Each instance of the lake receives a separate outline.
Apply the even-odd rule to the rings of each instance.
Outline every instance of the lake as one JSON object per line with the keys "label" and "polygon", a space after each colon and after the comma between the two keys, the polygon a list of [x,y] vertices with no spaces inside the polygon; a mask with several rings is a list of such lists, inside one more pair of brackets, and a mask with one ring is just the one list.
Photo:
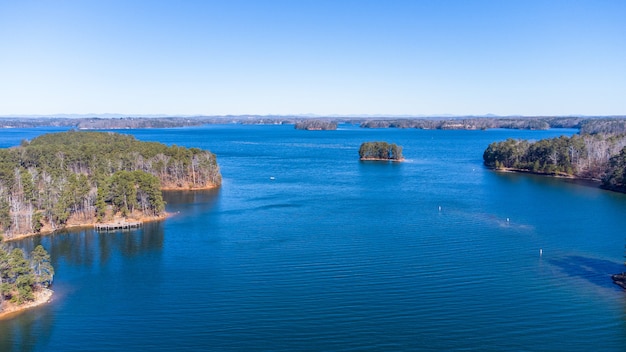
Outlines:
{"label": "lake", "polygon": [[[7,321],[0,321],[0,351],[375,351],[406,350],[623,351],[626,347],[626,293],[611,283],[610,275],[624,270],[626,195],[603,191],[590,184],[533,175],[493,172],[482,167],[482,153],[489,143],[510,138],[539,139],[574,134],[575,130],[522,131],[518,130],[456,131],[400,129],[365,129],[343,124],[335,131],[299,131],[291,125],[210,125],[190,128],[123,130],[141,140],[208,149],[217,155],[223,176],[223,187],[206,192],[166,192],[168,219],[136,230],[100,234],[88,229],[26,239],[15,244],[28,250],[41,243],[51,254],[56,271],[53,302]],[[359,162],[357,149],[364,141],[385,141],[403,146],[405,163]],[[7,147],[59,128],[0,129],[0,146]]]}

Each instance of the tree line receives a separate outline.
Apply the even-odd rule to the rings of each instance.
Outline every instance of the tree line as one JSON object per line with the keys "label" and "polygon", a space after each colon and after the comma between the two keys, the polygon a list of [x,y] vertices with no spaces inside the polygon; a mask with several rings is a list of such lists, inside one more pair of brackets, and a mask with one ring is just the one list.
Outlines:
{"label": "tree line", "polygon": [[6,247],[0,245],[0,308],[6,300],[18,305],[28,301],[34,300],[34,293],[39,289],[49,287],[52,283],[54,275],[54,269],[50,261],[50,256],[46,250],[39,244],[31,253],[29,258],[25,256],[23,250],[19,248],[15,248],[9,251]]}
{"label": "tree line", "polygon": [[484,152],[483,159],[486,166],[497,169],[508,169],[545,174],[568,176],[587,179],[601,180],[603,187],[615,190],[625,190],[624,168],[626,167],[626,135],[620,134],[599,134],[590,134],[574,135],[570,137],[563,136],[556,138],[540,140],[535,142],[523,140],[508,139],[504,141],[491,143]]}
{"label": "tree line", "polygon": [[136,213],[146,216],[156,216],[163,213],[165,204],[160,190],[164,188],[188,189],[216,186],[221,183],[220,171],[214,154],[197,148],[186,148],[153,142],[140,142],[131,136],[105,132],[85,132],[72,131],[43,135],[30,141],[23,141],[19,147],[0,149],[0,229],[5,232],[5,237],[10,238],[17,234],[36,233],[45,228],[55,230],[63,227],[69,222],[83,223],[106,220],[117,214],[124,216]]}
{"label": "tree line", "polygon": [[363,121],[359,126],[363,128],[404,128],[454,130],[483,130],[496,128],[517,129],[542,130],[553,128],[579,128],[581,123],[586,119],[575,117],[518,117],[502,118],[470,117],[446,119],[436,118],[414,118],[392,119],[379,119]]}
{"label": "tree line", "polygon": [[295,122],[295,129],[302,130],[337,130],[337,122],[329,120],[321,119],[306,119]]}
{"label": "tree line", "polygon": [[402,147],[395,144],[391,144],[387,142],[365,142],[360,145],[359,151],[359,155],[361,160],[391,160],[398,161],[403,160]]}
{"label": "tree line", "polygon": [[310,120],[317,121],[332,121],[337,123],[359,124],[364,128],[408,128],[431,129],[461,129],[476,130],[496,128],[523,129],[571,128],[580,129],[581,133],[626,133],[626,116],[512,116],[506,117],[462,116],[449,118],[445,117],[407,117],[403,118],[391,117],[361,117],[357,116],[304,118],[300,116],[250,115],[204,116],[174,117],[133,117],[123,116],[113,117],[108,115],[104,117],[62,117],[0,118],[0,126],[28,128],[43,126],[60,126],[82,129],[114,129],[137,128],[169,128],[210,124],[226,124],[230,123],[249,124],[268,124],[273,125],[296,124]]}

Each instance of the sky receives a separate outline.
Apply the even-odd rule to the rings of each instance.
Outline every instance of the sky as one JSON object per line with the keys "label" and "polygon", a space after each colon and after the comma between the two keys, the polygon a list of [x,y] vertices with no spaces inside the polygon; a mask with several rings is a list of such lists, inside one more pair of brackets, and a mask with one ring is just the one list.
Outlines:
{"label": "sky", "polygon": [[626,0],[456,0],[367,1],[320,0],[252,1],[235,0],[219,1],[43,0],[0,0],[0,116],[69,114],[188,115],[445,115],[626,115]]}

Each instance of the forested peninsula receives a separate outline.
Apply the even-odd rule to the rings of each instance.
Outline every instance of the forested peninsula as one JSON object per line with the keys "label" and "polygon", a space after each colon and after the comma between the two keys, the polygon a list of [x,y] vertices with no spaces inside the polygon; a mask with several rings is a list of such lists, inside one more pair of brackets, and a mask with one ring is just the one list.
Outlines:
{"label": "forested peninsula", "polygon": [[582,134],[569,137],[563,136],[556,138],[541,140],[534,142],[510,139],[500,142],[495,142],[489,145],[483,155],[484,164],[488,167],[499,170],[507,170],[593,180],[600,181],[603,188],[626,193],[626,134],[596,133],[593,134]]}
{"label": "forested peninsula", "polygon": [[200,189],[216,187],[221,184],[221,174],[214,154],[200,149],[169,146],[155,142],[142,142],[129,135],[105,132],[70,131],[43,135],[30,141],[23,141],[20,146],[0,150],[0,229],[5,239],[12,239],[25,235],[54,231],[62,228],[130,218],[140,220],[164,217],[164,203],[161,191],[165,189]]}

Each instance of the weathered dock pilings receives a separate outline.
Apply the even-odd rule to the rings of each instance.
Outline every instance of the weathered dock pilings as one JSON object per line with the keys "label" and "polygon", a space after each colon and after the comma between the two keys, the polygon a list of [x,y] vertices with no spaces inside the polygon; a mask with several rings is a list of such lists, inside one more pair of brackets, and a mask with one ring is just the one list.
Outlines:
{"label": "weathered dock pilings", "polygon": [[126,230],[132,229],[134,228],[138,228],[142,226],[142,222],[118,222],[116,223],[100,223],[94,224],[94,226],[95,230],[100,231],[105,231]]}

